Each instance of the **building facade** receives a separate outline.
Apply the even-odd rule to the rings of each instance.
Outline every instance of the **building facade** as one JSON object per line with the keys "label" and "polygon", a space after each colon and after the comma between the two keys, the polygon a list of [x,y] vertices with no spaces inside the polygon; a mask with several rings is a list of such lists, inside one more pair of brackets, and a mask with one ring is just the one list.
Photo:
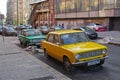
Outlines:
{"label": "building facade", "polygon": [[26,14],[25,13],[26,19],[26,23],[28,23],[28,19],[29,19],[31,13],[31,9],[29,8],[31,8],[30,4],[35,3],[40,1],[42,0],[26,0],[25,4]]}
{"label": "building facade", "polygon": [[31,4],[31,16],[30,14],[29,24],[30,24],[37,27],[44,25],[48,26],[52,26],[55,22],[54,13],[53,9],[54,11],[53,6],[53,0],[41,0],[41,1],[37,3]]}
{"label": "building facade", "polygon": [[18,22],[18,24],[25,24],[25,20],[26,16],[24,15],[26,15],[25,4],[25,0],[8,0],[7,3],[7,23],[10,24],[17,24],[17,20]]}
{"label": "building facade", "polygon": [[7,3],[7,23],[10,24],[17,24],[17,7],[16,9],[17,4],[16,4],[15,0],[8,0]]}
{"label": "building facade", "polygon": [[109,30],[120,30],[120,0],[54,0],[54,13],[55,19],[58,25],[59,24],[63,24],[67,27],[65,28],[68,29],[72,26],[78,26],[85,25],[89,23],[99,23],[104,25],[107,26],[108,31]]}
{"label": "building facade", "polygon": [[0,11],[0,25],[3,25],[5,20],[5,18],[4,13],[3,15]]}

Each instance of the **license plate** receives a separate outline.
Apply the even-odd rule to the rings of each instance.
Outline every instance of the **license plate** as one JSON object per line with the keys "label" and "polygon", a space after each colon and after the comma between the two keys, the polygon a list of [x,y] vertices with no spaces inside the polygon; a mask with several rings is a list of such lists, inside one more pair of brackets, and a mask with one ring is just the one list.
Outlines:
{"label": "license plate", "polygon": [[95,65],[95,64],[99,64],[100,62],[100,60],[94,60],[96,61],[92,61],[88,62],[88,66]]}

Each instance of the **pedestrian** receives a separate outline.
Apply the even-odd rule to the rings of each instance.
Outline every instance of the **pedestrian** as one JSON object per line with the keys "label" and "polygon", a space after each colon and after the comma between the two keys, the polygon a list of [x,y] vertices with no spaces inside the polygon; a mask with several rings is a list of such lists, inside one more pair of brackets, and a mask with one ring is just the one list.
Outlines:
{"label": "pedestrian", "polygon": [[64,28],[64,24],[62,24],[62,28]]}

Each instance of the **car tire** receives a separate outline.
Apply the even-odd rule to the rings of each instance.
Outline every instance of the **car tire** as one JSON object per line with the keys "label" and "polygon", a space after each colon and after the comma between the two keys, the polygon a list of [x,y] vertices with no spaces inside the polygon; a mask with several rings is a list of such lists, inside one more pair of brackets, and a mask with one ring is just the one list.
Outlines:
{"label": "car tire", "polygon": [[24,45],[24,47],[28,47],[29,45],[27,41]]}
{"label": "car tire", "polygon": [[69,72],[73,71],[72,70],[72,66],[68,57],[64,57],[63,60],[64,69]]}
{"label": "car tire", "polygon": [[44,56],[47,60],[49,56],[45,48],[44,51]]}

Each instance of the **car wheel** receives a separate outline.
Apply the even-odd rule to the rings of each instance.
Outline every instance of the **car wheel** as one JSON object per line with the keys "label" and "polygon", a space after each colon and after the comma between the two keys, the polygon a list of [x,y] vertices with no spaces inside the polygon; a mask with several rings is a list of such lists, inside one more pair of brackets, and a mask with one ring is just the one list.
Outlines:
{"label": "car wheel", "polygon": [[66,71],[70,72],[72,70],[72,66],[68,58],[69,57],[64,57],[63,60],[63,64]]}
{"label": "car wheel", "polygon": [[27,41],[24,46],[24,47],[28,47],[29,45]]}
{"label": "car wheel", "polygon": [[26,47],[28,47],[28,43],[26,42],[24,43],[23,44],[24,49]]}
{"label": "car wheel", "polygon": [[49,57],[47,52],[45,48],[44,50],[44,57],[47,58]]}

